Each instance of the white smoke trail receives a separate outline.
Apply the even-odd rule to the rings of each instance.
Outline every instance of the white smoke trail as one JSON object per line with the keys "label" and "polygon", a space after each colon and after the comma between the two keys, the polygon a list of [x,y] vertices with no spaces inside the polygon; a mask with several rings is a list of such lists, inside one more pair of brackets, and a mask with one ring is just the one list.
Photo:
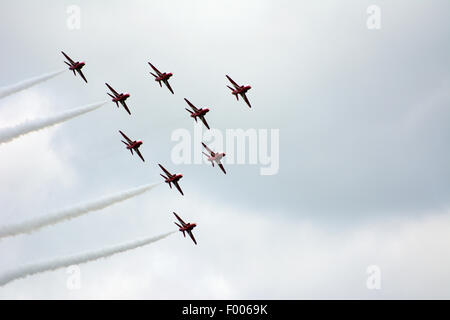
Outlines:
{"label": "white smoke trail", "polygon": [[0,128],[0,144],[9,142],[23,135],[49,127],[63,122],[86,113],[97,109],[103,105],[107,103],[107,101],[103,101],[74,109],[69,110],[61,113],[43,118],[38,118],[21,123],[11,127]]}
{"label": "white smoke trail", "polygon": [[42,272],[54,270],[61,268],[88,262],[111,256],[115,254],[134,249],[163,239],[177,231],[172,231],[159,236],[146,238],[126,243],[108,247],[100,250],[64,257],[38,263],[26,265],[14,270],[7,272],[0,276],[0,286],[3,286],[12,281]]}
{"label": "white smoke trail", "polygon": [[93,211],[97,211],[141,194],[152,189],[161,183],[157,183],[155,184],[148,184],[114,194],[106,196],[97,200],[85,203],[53,213],[27,221],[12,225],[6,226],[0,228],[0,238],[9,237],[25,233],[31,233],[44,227],[52,225],[75,218]]}
{"label": "white smoke trail", "polygon": [[69,69],[65,69],[50,73],[45,74],[25,80],[22,81],[12,85],[1,87],[0,88],[0,98],[3,98],[12,94],[28,88],[34,85],[38,84],[54,77]]}

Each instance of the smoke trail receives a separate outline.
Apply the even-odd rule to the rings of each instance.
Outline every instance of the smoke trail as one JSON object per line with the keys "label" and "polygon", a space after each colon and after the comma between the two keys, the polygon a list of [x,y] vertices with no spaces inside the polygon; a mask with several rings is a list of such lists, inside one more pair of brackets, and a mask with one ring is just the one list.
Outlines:
{"label": "smoke trail", "polygon": [[64,69],[54,72],[45,74],[25,80],[22,81],[12,85],[3,87],[0,87],[0,98],[3,98],[12,94],[28,88],[34,85],[38,84],[54,77],[62,73],[68,69]]}
{"label": "smoke trail", "polygon": [[152,189],[161,183],[154,184],[148,184],[101,198],[100,199],[85,203],[53,213],[24,222],[0,228],[0,238],[13,236],[24,233],[30,233],[47,226],[52,225],[75,218],[93,211],[97,211],[141,194]]}
{"label": "smoke trail", "polygon": [[126,243],[108,247],[100,250],[64,257],[38,263],[26,265],[14,270],[7,272],[0,276],[0,286],[3,286],[12,281],[42,272],[54,270],[72,265],[84,263],[111,256],[115,254],[134,249],[163,239],[177,231],[172,231],[159,236],[146,238]]}
{"label": "smoke trail", "polygon": [[27,121],[11,127],[1,128],[0,131],[0,144],[4,143],[9,142],[23,135],[49,127],[63,122],[86,113],[95,110],[103,105],[108,101],[103,101],[63,112],[58,114],[43,118],[39,118]]}

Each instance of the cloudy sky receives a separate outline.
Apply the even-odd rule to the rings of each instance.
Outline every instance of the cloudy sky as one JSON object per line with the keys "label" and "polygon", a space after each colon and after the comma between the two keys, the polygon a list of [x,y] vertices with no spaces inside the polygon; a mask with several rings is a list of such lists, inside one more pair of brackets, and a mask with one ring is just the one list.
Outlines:
{"label": "cloudy sky", "polygon": [[[195,230],[198,247],[177,233],[159,242],[103,260],[81,265],[81,289],[68,290],[66,269],[43,273],[0,287],[0,298],[51,299],[114,298],[137,299],[211,299],[450,298],[450,67],[450,4],[447,0],[343,1],[105,1],[19,1],[4,3],[0,27],[0,87],[64,67],[61,49],[74,59],[87,62],[83,70],[89,84],[69,72],[0,101],[0,128],[106,99],[105,82],[132,95],[128,101],[132,116],[110,102],[101,108],[61,125],[0,145],[0,224],[8,225],[143,184],[161,181],[157,162],[183,175],[184,198],[163,184],[145,194],[109,208],[31,234],[0,240],[0,273],[30,263],[96,249],[174,230],[172,211],[199,225]],[[227,175],[206,164],[173,164],[170,154],[176,143],[170,139],[175,129],[195,130],[185,109],[184,97],[198,106],[209,106],[208,122],[216,129],[279,129],[279,171],[276,175],[262,176],[259,164],[226,165]],[[226,73],[239,82],[253,86],[248,95],[253,108],[235,100],[227,88]],[[118,130],[143,141],[144,163],[124,150]],[[175,73],[171,80],[175,96],[153,81],[147,61],[154,63],[161,70]],[[367,289],[368,267],[376,264],[381,272],[381,289]],[[369,5],[380,7],[381,29],[372,30],[367,27]],[[70,5],[80,8],[80,29],[68,28]]]}

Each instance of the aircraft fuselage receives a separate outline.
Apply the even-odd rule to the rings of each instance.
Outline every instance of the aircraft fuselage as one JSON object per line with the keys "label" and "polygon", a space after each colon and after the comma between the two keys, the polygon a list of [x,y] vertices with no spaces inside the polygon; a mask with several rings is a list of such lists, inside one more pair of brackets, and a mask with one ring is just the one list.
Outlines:
{"label": "aircraft fuselage", "polygon": [[130,95],[129,93],[122,93],[117,97],[113,98],[112,101],[115,102],[125,101]]}
{"label": "aircraft fuselage", "polygon": [[208,160],[211,161],[220,161],[225,155],[225,153],[219,153],[217,154],[216,154],[213,156],[208,157]]}
{"label": "aircraft fuselage", "polygon": [[80,69],[86,64],[83,62],[76,62],[76,63],[70,66],[69,69],[72,70]]}
{"label": "aircraft fuselage", "polygon": [[161,82],[160,81],[168,80],[173,74],[171,73],[162,73],[161,76],[155,78],[155,81]]}
{"label": "aircraft fuselage", "polygon": [[134,141],[134,142],[128,145],[127,148],[128,149],[136,149],[140,147],[143,143],[143,141]]}
{"label": "aircraft fuselage", "polygon": [[204,108],[206,109],[200,109],[196,112],[191,114],[191,117],[195,118],[201,116],[203,116],[210,111],[208,108]]}
{"label": "aircraft fuselage", "polygon": [[189,231],[193,229],[197,226],[196,223],[189,223],[187,224],[183,227],[179,228],[179,231],[186,232],[184,231]]}
{"label": "aircraft fuselage", "polygon": [[176,182],[180,180],[183,176],[182,174],[176,174],[170,178],[166,179],[165,182],[167,183]]}
{"label": "aircraft fuselage", "polygon": [[251,86],[242,86],[238,89],[233,91],[233,94],[245,94],[250,88],[251,90]]}

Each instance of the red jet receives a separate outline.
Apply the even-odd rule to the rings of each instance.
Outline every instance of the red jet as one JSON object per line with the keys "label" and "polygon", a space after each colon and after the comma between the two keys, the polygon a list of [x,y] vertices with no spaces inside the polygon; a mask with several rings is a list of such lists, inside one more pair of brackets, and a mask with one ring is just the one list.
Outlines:
{"label": "red jet", "polygon": [[227,75],[226,76],[230,82],[231,82],[234,87],[234,90],[232,87],[228,86],[227,86],[231,91],[232,89],[232,94],[236,96],[237,100],[239,100],[239,95],[241,96],[250,108],[251,108],[250,102],[249,102],[247,96],[246,98],[246,93],[250,88],[251,90],[251,86],[247,85],[248,86],[241,86],[239,85],[235,82]]}
{"label": "red jet", "polygon": [[111,91],[114,95],[112,95],[109,93],[107,93],[109,96],[113,98],[112,101],[116,103],[117,107],[119,107],[119,103],[118,105],[119,101],[121,104],[127,112],[131,115],[131,113],[126,104],[125,100],[130,97],[130,94],[128,93],[118,93],[107,83],[105,83],[106,85]]}
{"label": "red jet", "polygon": [[185,238],[186,237],[185,232],[187,232],[195,244],[197,245],[197,243],[192,233],[193,228],[197,227],[196,223],[186,223],[174,212],[173,212],[175,216],[181,224],[181,225],[175,222],[174,222],[179,228],[179,232],[180,230],[183,234]]}
{"label": "red jet", "polygon": [[69,66],[69,70],[72,70],[74,74],[75,75],[76,75],[75,71],[79,73],[79,74],[87,84],[87,81],[81,70],[82,68],[85,64],[85,62],[75,62],[67,55],[62,51],[61,52],[69,62],[63,61]]}
{"label": "red jet", "polygon": [[169,184],[170,188],[172,188],[171,182],[172,183],[173,183],[178,190],[182,195],[184,195],[182,190],[178,183],[178,181],[184,176],[181,174],[173,174],[173,175],[169,172],[160,164],[158,164],[159,166],[165,173],[168,177],[164,176],[165,175],[160,174],[165,180],[165,182]]}
{"label": "red jet", "polygon": [[140,158],[145,162],[145,161],[139,150],[139,148],[143,143],[141,140],[137,141],[135,140],[133,141],[126,136],[123,132],[119,130],[120,134],[128,141],[126,142],[122,140],[121,141],[128,147],[126,147],[129,151],[130,149],[131,154],[133,154],[133,150],[137,153]]}
{"label": "red jet", "polygon": [[186,108],[185,109],[189,112],[191,117],[193,117],[196,122],[197,122],[197,116],[202,121],[207,128],[207,129],[211,129],[206,121],[205,117],[204,117],[206,113],[210,111],[208,108],[203,109],[203,108],[198,109],[190,102],[185,98],[183,99],[186,101],[193,111],[193,112]]}
{"label": "red jet", "polygon": [[167,72],[162,73],[155,67],[149,62],[148,63],[151,67],[156,73],[157,75],[153,74],[155,73],[149,72],[155,77],[155,81],[156,81],[160,84],[161,88],[162,86],[161,82],[163,82],[173,95],[174,93],[168,81],[169,79],[173,74],[171,73],[165,73]]}
{"label": "red jet", "polygon": [[202,153],[208,157],[208,161],[210,161],[211,162],[213,167],[214,167],[214,162],[216,162],[222,171],[226,174],[226,172],[221,162],[220,161],[225,155],[225,153],[216,153],[214,152],[206,146],[206,144],[202,142],[203,147],[207,150],[209,154],[207,154],[204,152]]}

